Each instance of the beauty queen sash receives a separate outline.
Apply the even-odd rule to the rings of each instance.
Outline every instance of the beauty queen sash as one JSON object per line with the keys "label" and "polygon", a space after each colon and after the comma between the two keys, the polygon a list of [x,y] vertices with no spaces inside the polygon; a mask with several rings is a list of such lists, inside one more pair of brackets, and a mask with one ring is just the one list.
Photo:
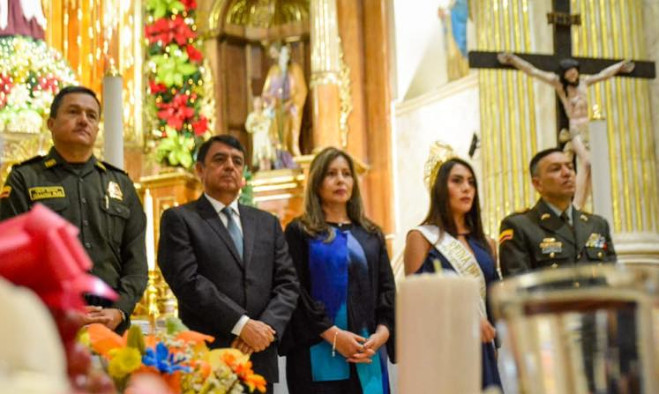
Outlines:
{"label": "beauty queen sash", "polygon": [[445,257],[459,276],[473,278],[477,280],[479,284],[479,291],[480,295],[479,310],[482,317],[487,319],[487,314],[485,306],[486,286],[485,278],[481,269],[473,254],[466,249],[462,243],[457,240],[448,233],[444,232],[440,240],[440,232],[438,227],[434,225],[422,225],[415,228]]}

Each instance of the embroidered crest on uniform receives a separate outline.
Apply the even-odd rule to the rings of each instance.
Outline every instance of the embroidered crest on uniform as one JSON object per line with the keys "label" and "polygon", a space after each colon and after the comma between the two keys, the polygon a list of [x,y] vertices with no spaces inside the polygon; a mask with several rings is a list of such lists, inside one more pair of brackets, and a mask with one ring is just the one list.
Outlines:
{"label": "embroidered crest on uniform", "polygon": [[587,215],[583,214],[581,214],[580,218],[585,222],[589,221],[588,220],[588,219]]}
{"label": "embroidered crest on uniform", "polygon": [[561,253],[562,251],[562,242],[558,241],[557,242],[555,238],[544,238],[540,244],[541,253],[544,254]]}
{"label": "embroidered crest on uniform", "polygon": [[57,164],[57,161],[53,158],[50,159],[44,162],[44,166],[47,168],[49,168]]}
{"label": "embroidered crest on uniform", "polygon": [[592,248],[605,248],[606,242],[606,238],[602,235],[598,233],[591,233],[585,244],[585,247]]}
{"label": "embroidered crest on uniform", "polygon": [[549,219],[552,216],[548,213],[543,213],[545,214],[542,214],[540,219],[543,220]]}
{"label": "embroidered crest on uniform", "polygon": [[514,233],[513,229],[510,229],[502,231],[499,237],[499,244],[501,244],[506,241],[509,240],[513,239],[513,235]]}
{"label": "embroidered crest on uniform", "polygon": [[108,193],[109,197],[114,199],[123,200],[123,194],[118,184],[119,183],[113,182],[115,181],[110,181],[108,184]]}
{"label": "embroidered crest on uniform", "polygon": [[60,198],[65,198],[65,192],[63,186],[52,186],[50,187],[34,187],[28,189],[29,196],[32,201],[43,200],[41,199]]}
{"label": "embroidered crest on uniform", "polygon": [[0,198],[8,198],[11,192],[11,186],[7,185],[3,187],[1,192],[0,193]]}

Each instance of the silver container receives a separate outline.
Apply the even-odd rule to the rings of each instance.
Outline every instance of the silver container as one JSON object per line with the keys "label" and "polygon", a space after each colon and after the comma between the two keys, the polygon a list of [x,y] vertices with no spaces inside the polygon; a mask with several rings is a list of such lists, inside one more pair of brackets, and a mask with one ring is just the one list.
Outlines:
{"label": "silver container", "polygon": [[566,393],[659,393],[659,267],[619,265],[579,265],[574,267],[540,271],[510,278],[492,286],[490,296],[493,314],[497,320],[497,330],[502,343],[499,362],[502,379],[509,383],[507,391],[533,394]]}

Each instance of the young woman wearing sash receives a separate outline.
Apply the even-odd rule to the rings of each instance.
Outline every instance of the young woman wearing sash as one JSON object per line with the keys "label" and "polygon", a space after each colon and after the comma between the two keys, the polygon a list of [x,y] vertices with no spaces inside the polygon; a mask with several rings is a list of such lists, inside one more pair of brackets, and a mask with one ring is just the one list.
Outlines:
{"label": "young woman wearing sash", "polygon": [[486,289],[490,283],[499,279],[495,264],[496,260],[494,242],[485,237],[481,219],[477,185],[473,170],[467,162],[457,158],[452,158],[442,163],[438,163],[431,173],[431,191],[429,212],[421,225],[409,232],[407,236],[404,258],[406,275],[431,272],[435,272],[435,266],[439,265],[442,269],[451,271],[460,276],[473,277],[480,282],[481,298],[479,310],[473,312],[481,314],[482,366],[482,388],[494,385],[501,386],[496,360],[494,343],[495,331],[487,310]]}
{"label": "young woman wearing sash", "polygon": [[287,226],[285,233],[289,248],[300,282],[300,299],[280,346],[280,353],[287,355],[287,384],[291,394],[325,393],[348,394],[389,394],[387,358],[392,358],[394,347],[393,333],[394,327],[395,284],[382,231],[365,216],[352,158],[344,152],[335,148],[327,148],[318,154],[311,164],[305,199],[305,213]]}

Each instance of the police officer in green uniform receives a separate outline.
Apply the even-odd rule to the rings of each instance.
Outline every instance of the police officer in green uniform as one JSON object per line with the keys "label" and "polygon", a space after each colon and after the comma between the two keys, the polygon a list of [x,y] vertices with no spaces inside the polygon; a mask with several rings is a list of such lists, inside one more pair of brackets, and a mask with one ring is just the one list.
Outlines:
{"label": "police officer in green uniform", "polygon": [[100,116],[100,103],[92,90],[80,86],[63,88],[54,99],[47,124],[52,134],[54,146],[46,156],[38,156],[13,167],[0,194],[0,221],[28,211],[36,202],[45,205],[79,228],[79,239],[93,262],[92,273],[103,280],[119,294],[119,299],[112,304],[109,300],[88,297],[89,306],[82,319],[86,323],[101,323],[119,332],[124,331],[129,324],[128,318],[145,290],[147,282],[147,268],[145,248],[145,215],[131,180],[125,172],[95,158],[92,152],[97,135]]}
{"label": "police officer in green uniform", "polygon": [[509,215],[501,222],[499,241],[499,252],[501,269],[504,277],[544,268],[555,268],[580,262],[608,262],[617,260],[611,237],[608,224],[603,217],[578,211],[572,204],[572,198],[575,192],[575,172],[571,161],[559,148],[550,148],[537,153],[530,162],[530,170],[533,184],[541,197],[535,206],[525,212]]}

